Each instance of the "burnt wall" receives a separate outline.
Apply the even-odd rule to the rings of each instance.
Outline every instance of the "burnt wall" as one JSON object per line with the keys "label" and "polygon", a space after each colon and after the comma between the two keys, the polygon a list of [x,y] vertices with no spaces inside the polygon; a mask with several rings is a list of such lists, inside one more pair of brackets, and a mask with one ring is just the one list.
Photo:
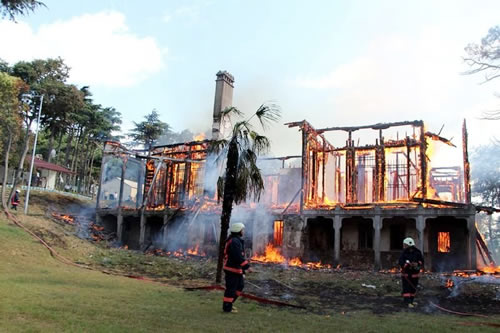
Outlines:
{"label": "burnt wall", "polygon": [[311,218],[307,219],[306,226],[304,230],[303,237],[304,246],[303,259],[306,261],[311,261],[315,262],[320,261],[324,263],[329,263],[333,261],[334,241],[334,236],[333,219],[329,218],[325,218],[320,216],[321,217]]}
{"label": "burnt wall", "polygon": [[[468,257],[467,253],[468,249],[468,236],[467,221],[464,219],[460,219],[450,216],[427,219],[426,225],[429,230],[429,253],[431,257],[431,261],[430,266],[433,271],[451,271],[455,269],[467,269]],[[448,233],[450,238],[449,241],[449,250],[443,252],[443,249],[438,249],[438,236],[439,232]],[[426,264],[427,268],[430,265]]]}
{"label": "burnt wall", "polygon": [[124,226],[123,224],[124,231],[123,234],[123,245],[127,245],[129,249],[135,249],[135,250],[139,249],[140,229],[140,218],[136,217],[128,216],[123,219]]}
{"label": "burnt wall", "polygon": [[304,219],[298,215],[288,215],[283,218],[284,222],[283,243],[283,253],[285,256],[290,258],[295,257],[302,257],[304,246],[302,241],[303,235],[303,231],[305,223]]}

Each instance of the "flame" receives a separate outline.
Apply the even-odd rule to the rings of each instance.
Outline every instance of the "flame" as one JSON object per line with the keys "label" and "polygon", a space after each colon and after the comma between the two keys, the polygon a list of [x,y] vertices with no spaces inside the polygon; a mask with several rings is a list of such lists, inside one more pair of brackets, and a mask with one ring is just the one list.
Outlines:
{"label": "flame", "polygon": [[274,223],[274,244],[277,246],[282,246],[283,242],[283,227],[284,221],[282,220],[275,220]]}
{"label": "flame", "polygon": [[497,267],[491,266],[487,266],[482,268],[481,267],[480,271],[489,274],[500,274],[500,266],[495,266]]}
{"label": "flame", "polygon": [[450,251],[450,233],[448,232],[438,232],[438,252],[445,253],[451,252]]}
{"label": "flame", "polygon": [[195,247],[191,248],[187,250],[187,254],[191,255],[202,256],[206,256],[206,253],[199,250],[199,244],[196,244]]}
{"label": "flame", "polygon": [[299,258],[295,257],[297,258],[293,258],[288,261],[288,265],[293,266],[302,266],[302,262]]}
{"label": "flame", "polygon": [[285,257],[281,254],[281,250],[279,248],[275,248],[272,244],[268,244],[265,250],[265,254],[260,256],[256,255],[255,255],[250,259],[263,262],[280,263],[285,263],[286,261]]}
{"label": "flame", "polygon": [[58,220],[65,222],[69,224],[74,225],[75,221],[75,219],[73,216],[65,214],[53,213],[52,212],[52,216]]}
{"label": "flame", "polygon": [[165,251],[161,249],[157,249],[151,250],[146,252],[146,255],[165,256],[170,256],[184,258],[188,257],[188,255],[195,256],[206,256],[206,253],[200,250],[200,245],[198,244],[193,247],[186,250],[184,250],[180,248],[178,250],[174,251]]}
{"label": "flame", "polygon": [[295,258],[287,259],[281,254],[281,249],[273,246],[273,244],[267,244],[264,255],[255,255],[250,259],[252,260],[265,263],[276,263],[285,264],[291,266],[300,267],[310,269],[320,269],[331,268],[331,265],[327,264],[323,264],[320,262],[311,262],[303,263],[300,258],[296,257]]}
{"label": "flame", "polygon": [[446,284],[445,282],[445,287],[448,288],[452,288],[454,287],[454,283],[451,279],[447,279]]}
{"label": "flame", "polygon": [[201,141],[205,140],[206,136],[205,133],[200,133],[198,134],[193,137],[193,141]]}

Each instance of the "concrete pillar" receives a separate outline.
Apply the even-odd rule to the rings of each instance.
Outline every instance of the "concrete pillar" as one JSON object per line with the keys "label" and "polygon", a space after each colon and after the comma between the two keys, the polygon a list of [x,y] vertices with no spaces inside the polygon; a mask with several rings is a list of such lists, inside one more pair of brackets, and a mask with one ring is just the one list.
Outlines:
{"label": "concrete pillar", "polygon": [[383,225],[382,220],[380,215],[375,215],[373,219],[374,237],[373,247],[374,251],[374,269],[376,270],[380,270],[381,268],[381,249],[380,251],[381,243],[381,230]]}
{"label": "concrete pillar", "polygon": [[340,263],[340,253],[341,243],[340,245],[341,240],[341,236],[342,220],[341,216],[337,215],[334,218],[334,264],[337,265]]}
{"label": "concrete pillar", "polygon": [[474,270],[477,269],[476,248],[476,243],[477,231],[475,221],[475,215],[471,216],[467,219],[468,235],[468,259],[469,257],[468,265],[468,269]]}
{"label": "concrete pillar", "polygon": [[416,223],[416,227],[418,234],[418,244],[417,244],[419,251],[420,249],[423,255],[424,253],[424,236],[425,224],[425,220],[423,215],[418,215],[417,218]]}
{"label": "concrete pillar", "polygon": [[145,215],[145,210],[143,209],[141,210],[140,221],[140,230],[139,245],[141,249],[142,250],[145,245],[146,229],[146,225],[147,219]]}
{"label": "concrete pillar", "polygon": [[121,213],[121,211],[120,210],[117,216],[117,238],[119,243],[121,244],[123,239],[123,216]]}

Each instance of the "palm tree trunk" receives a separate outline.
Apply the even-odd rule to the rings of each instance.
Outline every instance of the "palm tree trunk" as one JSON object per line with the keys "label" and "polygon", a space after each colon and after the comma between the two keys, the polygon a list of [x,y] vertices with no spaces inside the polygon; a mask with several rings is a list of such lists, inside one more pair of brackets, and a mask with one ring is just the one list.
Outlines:
{"label": "palm tree trunk", "polygon": [[9,156],[11,148],[13,136],[13,133],[11,129],[7,128],[8,133],[8,137],[7,142],[5,147],[4,160],[4,172],[2,186],[1,199],[2,197],[2,207],[6,210],[10,209],[9,208],[9,202],[6,201],[5,198],[7,182],[8,174],[8,170]]}
{"label": "palm tree trunk", "polygon": [[234,191],[236,184],[237,168],[239,155],[237,143],[234,137],[229,144],[226,168],[226,177],[224,187],[221,221],[221,230],[219,240],[219,252],[216,276],[216,284],[221,282],[224,254],[224,250],[232,212],[232,208],[234,200]]}

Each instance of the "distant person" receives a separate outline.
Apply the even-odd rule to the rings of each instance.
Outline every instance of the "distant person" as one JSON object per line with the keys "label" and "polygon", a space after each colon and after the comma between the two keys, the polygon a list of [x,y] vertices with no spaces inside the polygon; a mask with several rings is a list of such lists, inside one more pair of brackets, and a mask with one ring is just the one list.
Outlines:
{"label": "distant person", "polygon": [[415,243],[413,239],[409,237],[403,240],[403,251],[399,259],[399,264],[401,268],[402,280],[402,293],[405,305],[409,308],[414,308],[417,304],[414,300],[416,293],[419,280],[419,274],[424,266],[424,259],[420,250],[415,247]]}
{"label": "distant person", "polygon": [[12,209],[17,211],[17,206],[18,206],[20,202],[20,198],[19,195],[20,191],[17,189],[11,200],[11,203]]}
{"label": "distant person", "polygon": [[223,300],[223,311],[226,312],[238,312],[237,311],[233,304],[241,293],[244,287],[244,275],[245,271],[251,272],[250,271],[249,261],[244,258],[244,242],[242,238],[245,227],[243,223],[235,223],[231,225],[230,230],[231,234],[226,242],[224,253],[224,265],[223,267],[225,275],[226,287]]}

